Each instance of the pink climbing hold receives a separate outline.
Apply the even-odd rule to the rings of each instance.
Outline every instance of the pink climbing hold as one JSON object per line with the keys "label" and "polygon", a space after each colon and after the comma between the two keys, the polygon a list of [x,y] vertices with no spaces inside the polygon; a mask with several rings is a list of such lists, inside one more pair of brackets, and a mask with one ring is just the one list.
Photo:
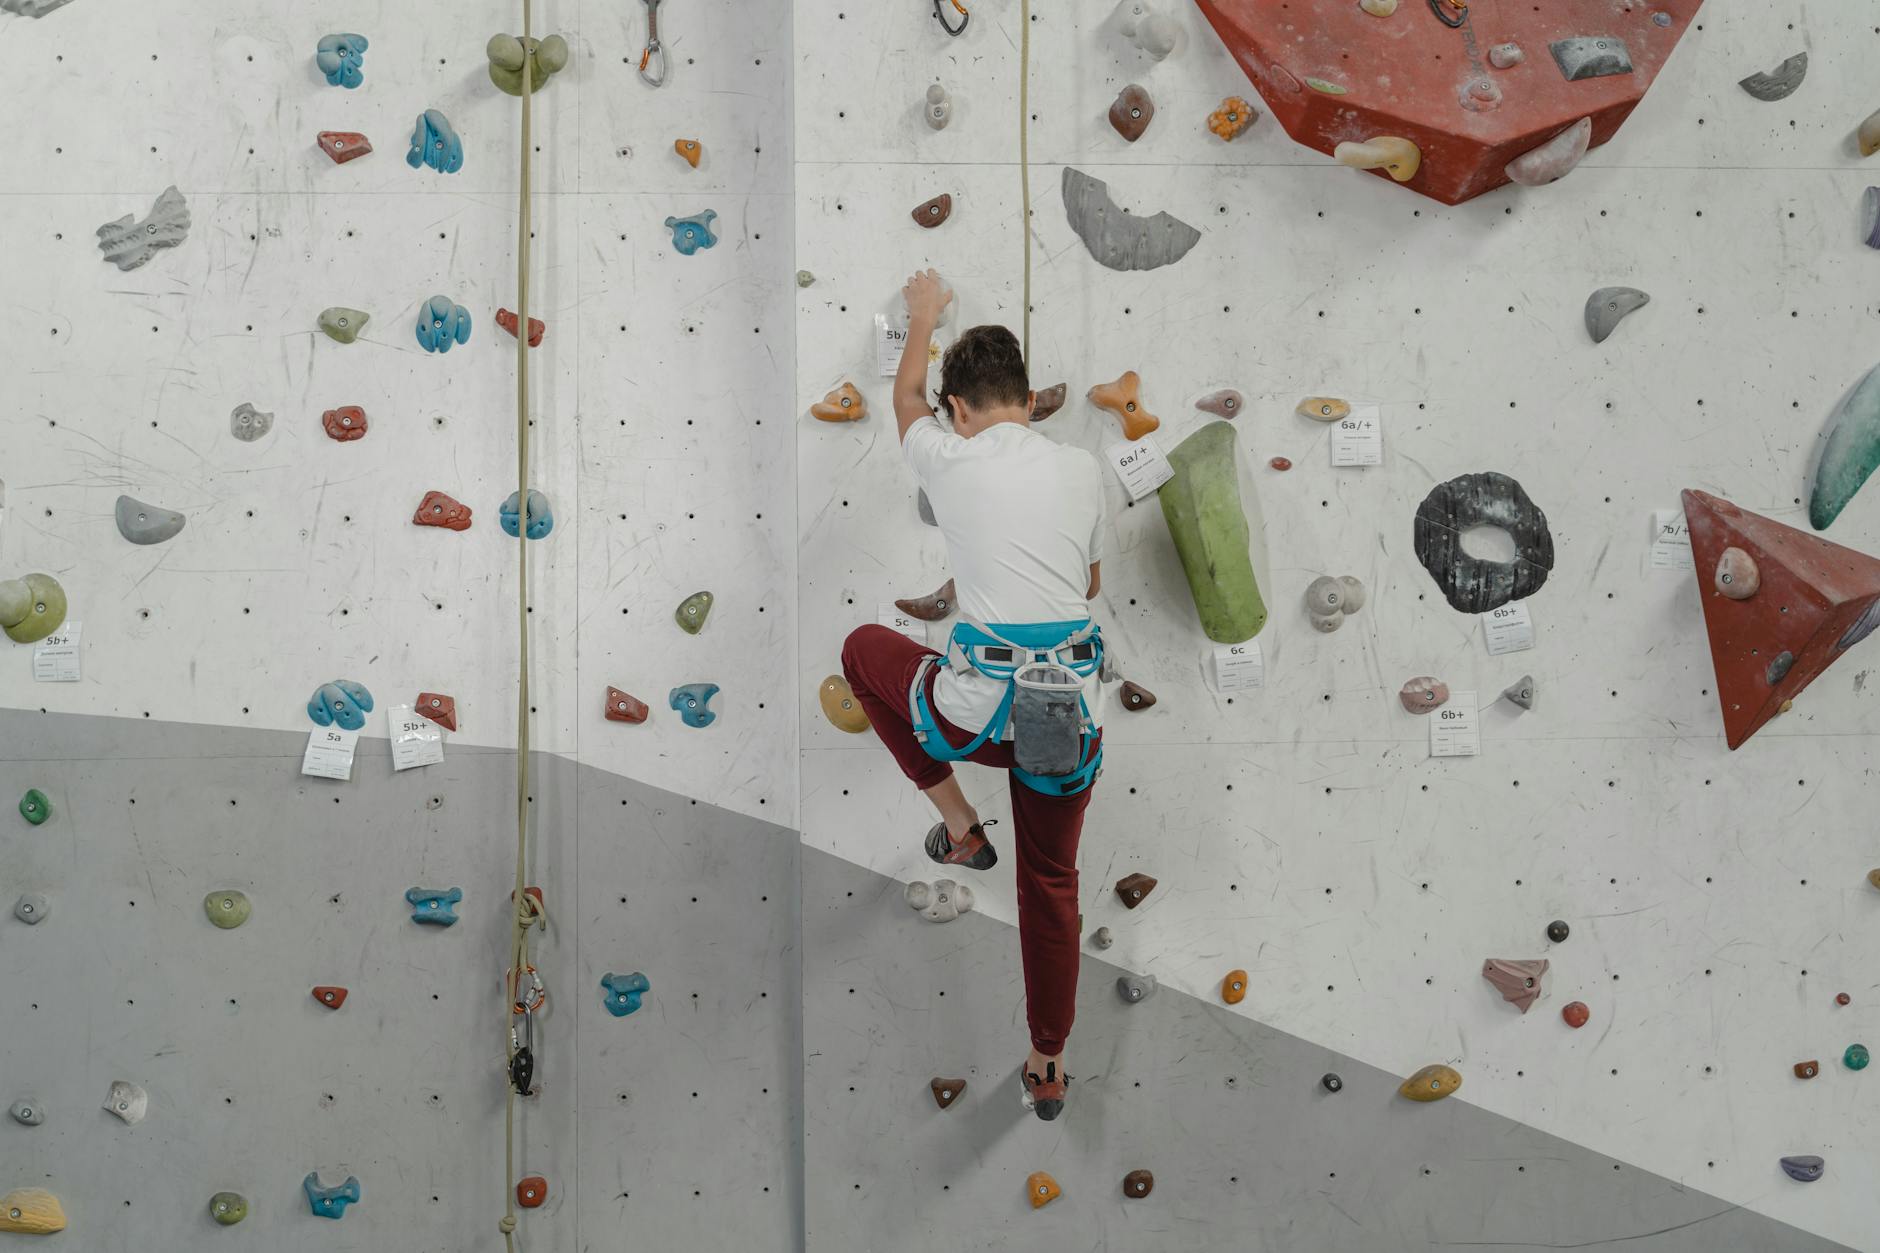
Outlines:
{"label": "pink climbing hold", "polygon": [[[516,313],[505,308],[500,308],[494,317],[499,327],[513,336],[517,334],[518,320]],[[530,347],[539,347],[545,333],[545,323],[531,316],[529,320],[529,334],[528,343]]]}

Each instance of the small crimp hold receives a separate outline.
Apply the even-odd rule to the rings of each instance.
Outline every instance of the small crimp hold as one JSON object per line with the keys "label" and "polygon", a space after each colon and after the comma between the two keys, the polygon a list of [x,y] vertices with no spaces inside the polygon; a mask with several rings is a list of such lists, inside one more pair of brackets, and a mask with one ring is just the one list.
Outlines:
{"label": "small crimp hold", "polygon": [[1134,712],[1147,709],[1157,704],[1157,698],[1152,692],[1133,681],[1125,680],[1121,688],[1121,702],[1125,711]]}
{"label": "small crimp hold", "polygon": [[954,579],[950,579],[939,589],[930,595],[916,599],[899,599],[894,602],[897,609],[921,621],[940,621],[951,615],[957,607]]}
{"label": "small crimp hold", "polygon": [[428,167],[440,173],[454,174],[462,168],[464,157],[462,142],[443,113],[432,108],[420,115],[415,126],[407,156],[407,164],[414,169]]}
{"label": "small crimp hold", "polygon": [[1575,1001],[1564,1006],[1561,1012],[1563,1021],[1570,1027],[1577,1030],[1585,1025],[1590,1019],[1590,1010],[1583,1002]]}
{"label": "small crimp hold", "polygon": [[1253,125],[1259,115],[1256,109],[1245,99],[1237,96],[1230,96],[1223,99],[1219,107],[1208,115],[1207,124],[1209,130],[1223,140],[1231,142]]}
{"label": "small crimp hold", "polygon": [[1611,36],[1583,36],[1556,41],[1550,44],[1550,50],[1565,79],[1569,81],[1632,73],[1633,67],[1625,41]]}
{"label": "small crimp hold", "polygon": [[1114,382],[1093,387],[1086,393],[1090,402],[1115,414],[1121,423],[1126,439],[1135,441],[1159,428],[1159,419],[1140,406],[1140,376],[1133,370],[1127,371]]}
{"label": "small crimp hold", "polygon": [[1040,1171],[1031,1174],[1027,1180],[1027,1192],[1030,1204],[1034,1210],[1041,1208],[1063,1195],[1061,1187],[1048,1173]]}
{"label": "small crimp hold", "polygon": [[1155,105],[1147,90],[1138,84],[1131,83],[1123,88],[1108,111],[1108,120],[1113,129],[1127,142],[1134,143],[1146,132],[1155,114]]}
{"label": "small crimp hold", "polygon": [[1804,1183],[1817,1181],[1822,1177],[1825,1167],[1824,1158],[1815,1155],[1782,1156],[1779,1164],[1784,1172],[1793,1180]]}
{"label": "small crimp hold", "polygon": [[1309,88],[1322,94],[1340,96],[1348,94],[1348,89],[1342,85],[1320,78],[1307,76],[1304,81]]}
{"label": "small crimp hold", "polygon": [[674,687],[669,694],[669,708],[679,712],[688,727],[705,728],[715,721],[717,714],[708,707],[710,700],[721,690],[717,684],[702,682]]}
{"label": "small crimp hold", "polygon": [[1062,408],[1067,396],[1068,384],[1063,382],[1035,392],[1030,417],[1033,422],[1045,420]]}
{"label": "small crimp hold", "polygon": [[[498,327],[515,337],[518,327],[517,313],[500,307],[495,317]],[[544,322],[531,316],[529,320],[529,334],[528,343],[530,347],[539,347],[545,334],[546,327]]]}
{"label": "small crimp hold", "polygon": [[1434,1064],[1422,1068],[1409,1077],[1400,1085],[1399,1094],[1413,1101],[1430,1102],[1442,1099],[1454,1093],[1462,1085],[1462,1078],[1458,1072],[1446,1065]]}
{"label": "small crimp hold", "polygon": [[821,708],[827,720],[839,730],[857,735],[870,729],[870,722],[847,680],[841,675],[830,675],[822,682],[819,693]]}
{"label": "small crimp hold", "polygon": [[365,411],[360,406],[345,406],[322,413],[322,424],[326,434],[337,442],[351,442],[364,438],[368,430],[368,420]]}
{"label": "small crimp hold", "polygon": [[311,996],[317,1003],[331,1010],[336,1010],[342,1007],[348,996],[348,988],[322,985],[311,988]]}
{"label": "small crimp hold", "polygon": [[231,435],[243,442],[254,442],[267,434],[271,429],[274,417],[273,413],[259,411],[250,403],[244,402],[232,410],[230,420]]}
{"label": "small crimp hold", "polygon": [[1146,1197],[1152,1193],[1155,1183],[1153,1173],[1145,1169],[1138,1169],[1127,1173],[1122,1182],[1122,1189],[1125,1196],[1135,1200]]}
{"label": "small crimp hold", "polygon": [[1644,291],[1630,287],[1617,286],[1598,289],[1588,297],[1584,311],[1584,322],[1587,330],[1594,343],[1602,343],[1624,318],[1647,304],[1651,298]]}
{"label": "small crimp hold", "polygon": [[461,888],[435,889],[417,886],[408,889],[403,896],[413,909],[411,920],[417,924],[447,927],[454,925],[459,919],[455,909],[464,897]]}
{"label": "small crimp hold", "polygon": [[220,890],[209,893],[203,900],[203,909],[209,921],[219,929],[230,930],[238,928],[248,921],[252,912],[252,904],[243,892],[236,890]]}
{"label": "small crimp hold", "polygon": [[1570,934],[1570,925],[1563,920],[1553,920],[1546,927],[1547,938],[1554,943],[1561,943],[1567,940]]}
{"label": "small crimp hold", "polygon": [[705,625],[714,602],[713,594],[709,591],[699,591],[687,597],[675,610],[674,619],[678,626],[689,635],[698,635]]}
{"label": "small crimp hold", "polygon": [[448,296],[436,295],[420,308],[415,327],[416,338],[425,351],[439,354],[448,353],[453,344],[461,345],[468,342],[472,331],[472,318],[468,309],[453,302]]}
{"label": "small crimp hold", "polygon": [[1139,872],[1120,878],[1115,885],[1115,891],[1126,908],[1133,910],[1153,891],[1159,881],[1154,878]]}
{"label": "small crimp hold", "polygon": [[149,215],[141,221],[129,214],[97,228],[98,245],[106,260],[127,272],[145,265],[157,251],[176,247],[185,240],[192,223],[186,200],[176,187],[170,186],[158,197]]}
{"label": "small crimp hold", "polygon": [[1335,1093],[1341,1091],[1344,1085],[1342,1077],[1334,1072],[1329,1072],[1321,1076],[1320,1085],[1323,1090],[1329,1093]]}
{"label": "small crimp hold", "polygon": [[1350,405],[1344,400],[1328,397],[1311,396],[1303,399],[1296,407],[1295,412],[1300,416],[1324,423],[1336,422],[1350,415]]}
{"label": "small crimp hold", "polygon": [[1391,136],[1378,136],[1363,142],[1348,141],[1339,143],[1334,150],[1334,159],[1350,167],[1368,170],[1383,170],[1394,180],[1401,183],[1411,180],[1420,169],[1421,153],[1417,146],[1406,138]]}
{"label": "small crimp hold", "polygon": [[249,1205],[245,1197],[238,1193],[225,1191],[214,1194],[210,1199],[208,1207],[210,1216],[218,1225],[231,1226],[238,1224],[248,1216]]}
{"label": "small crimp hold", "polygon": [[667,217],[663,223],[672,233],[672,241],[675,248],[681,255],[690,256],[700,250],[712,248],[719,241],[711,229],[717,215],[715,210],[707,209],[700,213],[687,217]]}
{"label": "small crimp hold", "polygon": [[1590,116],[1580,120],[1506,165],[1504,171],[1510,180],[1520,185],[1534,187],[1551,184],[1575,169],[1587,152],[1592,135],[1592,122]]}
{"label": "small crimp hold", "polygon": [[323,36],[318,42],[316,52],[316,65],[329,85],[355,89],[363,83],[363,57],[370,44],[365,36],[349,33],[336,33]]}
{"label": "small crimp hold", "polygon": [[1154,975],[1127,975],[1119,976],[1116,982],[1116,988],[1121,999],[1130,1004],[1138,1004],[1152,996],[1156,990],[1158,985]]}
{"label": "small crimp hold", "polygon": [[919,226],[930,229],[940,226],[950,218],[952,203],[952,195],[943,193],[924,202],[915,208],[910,215]]}
{"label": "small crimp hold", "polygon": [[19,1124],[29,1126],[38,1126],[43,1124],[45,1117],[44,1104],[36,1098],[28,1097],[16,1101],[9,1107],[9,1114]]}
{"label": "small crimp hold", "polygon": [[1405,682],[1399,693],[1400,702],[1405,710],[1414,714],[1425,714],[1439,707],[1448,700],[1450,692],[1446,684],[1431,676],[1420,676]]}
{"label": "small crimp hold", "polygon": [[1814,1059],[1795,1063],[1792,1068],[1795,1076],[1800,1079],[1806,1080],[1815,1078],[1819,1072],[1819,1062]]}
{"label": "small crimp hold", "polygon": [[949,879],[941,879],[930,884],[919,880],[909,882],[904,889],[904,898],[909,907],[931,922],[946,923],[973,909],[975,902],[974,894],[969,887]]}
{"label": "small crimp hold", "polygon": [[674,140],[673,149],[693,169],[698,169],[703,150],[699,140],[682,138]]}
{"label": "small crimp hold", "polygon": [[52,807],[49,800],[43,792],[36,788],[29,788],[21,797],[18,803],[18,810],[23,818],[31,825],[36,826],[41,825],[48,820],[52,813]]}
{"label": "small crimp hold", "polygon": [[103,1108],[128,1125],[136,1125],[145,1118],[148,1107],[148,1095],[141,1087],[128,1081],[117,1080],[112,1082]]}
{"label": "small crimp hold", "polygon": [[1242,394],[1237,390],[1229,388],[1216,391],[1205,396],[1196,402],[1196,408],[1225,419],[1233,419],[1243,411],[1245,402]]}
{"label": "small crimp hold", "polygon": [[446,529],[459,532],[469,529],[472,524],[473,510],[442,491],[432,490],[426,492],[412,518],[414,525]]}
{"label": "small crimp hold", "polygon": [[67,599],[61,584],[51,576],[41,573],[30,573],[17,580],[0,580],[0,629],[16,643],[34,643],[52,634],[64,623],[67,611]]}
{"label": "small crimp hold", "polygon": [[309,700],[307,710],[310,719],[320,727],[338,725],[341,729],[355,731],[364,728],[367,714],[373,711],[374,702],[370,691],[363,685],[347,679],[339,679],[320,686]]}
{"label": "small crimp hold", "polygon": [[949,1079],[936,1077],[930,1081],[930,1091],[938,1107],[942,1110],[948,1109],[967,1089],[967,1081],[963,1079]]}
{"label": "small crimp hold", "polygon": [[454,697],[444,694],[428,692],[419,692],[414,705],[415,712],[448,730],[454,731],[458,730]]}
{"label": "small crimp hold", "polygon": [[20,921],[29,925],[36,925],[50,916],[50,905],[48,900],[43,894],[33,893],[25,893],[17,898],[13,911],[15,917]]}
{"label": "small crimp hold", "polygon": [[635,724],[643,723],[648,719],[650,708],[643,702],[620,689],[608,686],[604,715],[607,720]]}
{"label": "small crimp hold", "polygon": [[[1535,681],[1531,675],[1523,675],[1516,683],[1505,689],[1501,694],[1502,698],[1524,710],[1532,710],[1535,697]],[[1560,923],[1563,934],[1559,938],[1564,939],[1565,923]],[[1553,927],[1549,926],[1550,938]]]}
{"label": "small crimp hold", "polygon": [[344,164],[370,154],[373,150],[370,140],[363,134],[355,132],[322,131],[318,135],[318,147],[336,164]]}
{"label": "small crimp hold", "polygon": [[944,130],[950,121],[952,106],[947,90],[942,84],[936,82],[928,86],[925,97],[924,118],[931,129]]}
{"label": "small crimp hold", "polygon": [[[531,489],[528,493],[526,531],[528,540],[537,540],[546,536],[553,530],[554,518],[548,498],[538,490]],[[512,491],[499,508],[499,524],[506,534],[517,538],[524,525],[518,494]]]}
{"label": "small crimp hold", "polygon": [[[54,1234],[65,1229],[67,1221],[60,1203],[54,1194],[44,1189],[27,1188],[11,1191],[0,1197],[0,1232],[34,1235]],[[64,0],[53,0],[49,7],[56,7]],[[29,16],[39,15],[28,9]]]}
{"label": "small crimp hold", "polygon": [[1359,0],[1359,7],[1367,14],[1378,17],[1389,17],[1396,11],[1398,0]]}
{"label": "small crimp hold", "polygon": [[1224,978],[1221,987],[1221,996],[1224,1003],[1231,1005],[1239,1004],[1243,1001],[1247,990],[1248,975],[1245,970],[1237,969],[1229,972]]}
{"label": "small crimp hold", "polygon": [[643,996],[650,991],[650,982],[643,973],[638,972],[622,975],[609,972],[601,978],[600,985],[603,991],[603,1005],[611,1015],[617,1018],[631,1014],[642,1007]]}
{"label": "small crimp hold", "polygon": [[1109,949],[1114,944],[1114,938],[1109,928],[1105,927],[1099,927],[1091,934],[1090,941],[1093,947],[1101,951]]}
{"label": "small crimp hold", "polygon": [[868,410],[865,398],[852,382],[845,381],[839,388],[828,393],[821,402],[811,407],[811,416],[818,420],[826,422],[844,422],[861,420],[867,416]]}
{"label": "small crimp hold", "polygon": [[1284,472],[1293,468],[1293,463],[1289,458],[1282,456],[1275,456],[1269,460],[1269,466],[1273,471]]}
{"label": "small crimp hold", "polygon": [[544,1204],[548,1196],[548,1183],[544,1176],[527,1176],[518,1181],[515,1190],[518,1204],[521,1208],[530,1209],[538,1208]]}
{"label": "small crimp hold", "polygon": [[360,310],[344,307],[331,307],[321,312],[317,320],[318,328],[330,338],[339,343],[348,345],[353,344],[370,319],[368,314]]}
{"label": "small crimp hold", "polygon": [[348,1205],[359,1202],[361,1198],[361,1187],[356,1177],[350,1176],[341,1184],[333,1187],[322,1187],[317,1171],[308,1174],[302,1183],[313,1215],[336,1220],[343,1218]]}

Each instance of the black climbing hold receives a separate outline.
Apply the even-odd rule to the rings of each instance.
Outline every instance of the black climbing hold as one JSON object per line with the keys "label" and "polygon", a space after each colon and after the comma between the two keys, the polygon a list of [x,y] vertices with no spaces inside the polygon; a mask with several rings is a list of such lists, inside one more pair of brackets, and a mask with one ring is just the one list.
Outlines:
{"label": "black climbing hold", "polygon": [[[1419,558],[1455,610],[1481,614],[1514,600],[1528,597],[1543,587],[1554,562],[1553,544],[1544,513],[1531,501],[1520,484],[1508,475],[1492,472],[1466,474],[1437,485],[1419,505],[1414,519],[1413,542]],[[1506,562],[1475,557],[1462,548],[1462,533],[1481,526],[1502,528],[1512,538],[1518,556]]]}
{"label": "black climbing hold", "polygon": [[1547,925],[1546,933],[1549,940],[1556,943],[1564,942],[1568,937],[1570,933],[1569,925],[1564,921],[1560,920],[1554,920]]}
{"label": "black climbing hold", "polygon": [[1329,1072],[1321,1076],[1320,1085],[1326,1092],[1335,1093],[1342,1090],[1343,1084],[1342,1078],[1337,1073]]}

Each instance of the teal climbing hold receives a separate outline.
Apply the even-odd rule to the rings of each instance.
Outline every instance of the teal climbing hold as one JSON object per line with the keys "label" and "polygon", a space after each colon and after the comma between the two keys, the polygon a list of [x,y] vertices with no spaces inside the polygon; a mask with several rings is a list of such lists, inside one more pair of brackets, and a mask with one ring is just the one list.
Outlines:
{"label": "teal climbing hold", "polygon": [[49,800],[41,790],[34,788],[27,790],[18,803],[19,812],[28,823],[35,826],[43,824],[51,815],[52,810]]}
{"label": "teal climbing hold", "polygon": [[343,1218],[348,1205],[359,1202],[361,1198],[361,1187],[356,1177],[350,1175],[342,1184],[331,1187],[322,1187],[317,1171],[308,1174],[302,1182],[312,1213],[316,1216],[338,1220]]}
{"label": "teal climbing hold", "polygon": [[716,718],[716,712],[708,708],[709,701],[720,691],[718,685],[710,683],[694,683],[673,688],[669,695],[669,707],[680,713],[687,726],[697,728],[709,726]]}
{"label": "teal climbing hold", "polygon": [[701,213],[682,218],[672,217],[665,218],[664,225],[672,231],[674,246],[680,254],[690,256],[700,250],[712,248],[718,241],[712,230],[712,224],[718,216],[714,210],[707,209]]}
{"label": "teal climbing hold", "polygon": [[621,1017],[631,1014],[641,1008],[643,995],[650,990],[650,982],[644,974],[639,972],[623,975],[610,972],[600,980],[603,991],[603,1005],[612,1016]]}
{"label": "teal climbing hold", "polygon": [[435,295],[420,308],[415,329],[417,340],[428,353],[448,353],[453,344],[466,344],[472,334],[472,317],[468,309],[455,303],[447,296]]}
{"label": "teal climbing hold", "polygon": [[1863,1045],[1859,1043],[1849,1045],[1844,1054],[1844,1064],[1847,1069],[1857,1071],[1864,1069],[1870,1062],[1869,1050]]}
{"label": "teal climbing hold", "polygon": [[1809,521],[1816,531],[1828,528],[1880,464],[1880,366],[1873,367],[1835,408],[1815,465],[1809,500]]}
{"label": "teal climbing hold", "polygon": [[541,539],[552,531],[554,524],[552,508],[547,497],[538,490],[530,489],[527,498],[527,516],[525,522],[520,495],[512,491],[499,508],[499,525],[510,537],[519,537],[519,531],[526,529],[527,538],[531,540]]}
{"label": "teal climbing hold", "polygon": [[447,890],[421,887],[412,887],[405,892],[405,899],[413,907],[412,921],[419,924],[449,927],[460,921],[454,909],[463,899],[462,889],[454,887]]}

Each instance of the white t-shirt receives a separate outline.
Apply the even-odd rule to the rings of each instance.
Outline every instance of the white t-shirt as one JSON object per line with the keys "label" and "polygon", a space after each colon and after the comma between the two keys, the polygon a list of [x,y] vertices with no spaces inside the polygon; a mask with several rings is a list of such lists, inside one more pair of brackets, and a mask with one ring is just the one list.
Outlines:
{"label": "white t-shirt", "polygon": [[[1059,444],[1023,425],[1001,422],[970,438],[959,437],[929,415],[911,425],[902,445],[914,477],[926,493],[949,550],[959,613],[989,625],[1074,621],[1088,619],[1089,567],[1101,559],[1104,513],[1101,468],[1088,451]],[[961,729],[977,734],[994,715],[1007,685],[964,667],[944,669],[935,683],[934,702],[940,714]],[[1100,680],[1094,675],[1085,683],[1085,697],[1093,717],[1100,717]]]}

